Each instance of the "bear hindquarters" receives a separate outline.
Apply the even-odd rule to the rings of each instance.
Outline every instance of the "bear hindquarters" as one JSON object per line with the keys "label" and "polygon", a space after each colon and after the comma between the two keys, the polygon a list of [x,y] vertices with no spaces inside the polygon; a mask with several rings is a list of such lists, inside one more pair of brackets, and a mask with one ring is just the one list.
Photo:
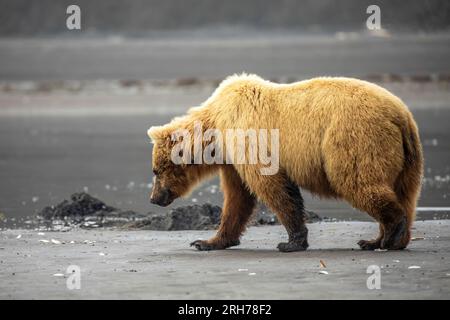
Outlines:
{"label": "bear hindquarters", "polygon": [[[410,119],[404,119],[404,123],[396,124],[374,114],[370,122],[358,121],[359,114],[351,114],[351,122],[341,118],[330,126],[325,133],[322,145],[322,153],[324,160],[326,174],[331,186],[341,198],[345,199],[356,208],[366,212],[380,223],[380,233],[376,240],[362,240],[358,243],[362,249],[371,250],[380,248],[385,249],[403,249],[408,245],[410,238],[410,230],[414,217],[415,205],[420,185],[421,168],[422,162],[420,144],[417,133],[412,134],[408,126],[412,123]],[[401,115],[396,122],[401,122]]]}
{"label": "bear hindquarters", "polygon": [[203,251],[208,250],[218,250],[241,244],[239,238],[243,232],[248,221],[253,212],[256,202],[256,198],[249,191],[244,184],[233,166],[229,165],[221,168],[221,185],[224,195],[224,204],[223,206],[220,225],[216,235],[212,238],[208,240],[197,240],[191,243],[191,246],[195,246],[199,250]]}
{"label": "bear hindquarters", "polygon": [[261,175],[257,174],[251,175],[253,177],[251,181],[246,182],[252,190],[277,216],[286,229],[288,234],[288,242],[278,244],[278,249],[282,252],[302,251],[307,249],[308,245],[307,238],[308,234],[308,230],[305,224],[305,214],[303,200],[298,186],[293,182],[289,178],[285,173],[281,171],[274,175]]}

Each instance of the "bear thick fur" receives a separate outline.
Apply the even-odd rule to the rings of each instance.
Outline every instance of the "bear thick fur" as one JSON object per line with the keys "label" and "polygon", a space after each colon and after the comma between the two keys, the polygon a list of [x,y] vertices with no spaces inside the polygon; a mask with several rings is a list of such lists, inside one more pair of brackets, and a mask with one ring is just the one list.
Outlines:
{"label": "bear thick fur", "polygon": [[[232,76],[223,81],[210,98],[199,107],[193,108],[186,114],[163,126],[150,128],[148,133],[154,143],[153,152],[153,166],[155,181],[151,197],[153,203],[168,205],[177,197],[186,195],[197,183],[214,174],[220,173],[224,202],[221,222],[217,235],[208,240],[199,240],[192,243],[199,250],[223,249],[237,244],[258,198],[273,210],[287,230],[289,238],[288,242],[278,244],[279,250],[283,252],[305,250],[308,246],[302,197],[299,188],[306,189],[319,196],[346,200],[354,207],[366,212],[380,224],[380,231],[376,240],[361,240],[358,244],[363,249],[403,249],[408,245],[423,173],[423,157],[417,126],[409,110],[399,98],[379,86],[362,80],[340,77],[321,77],[290,84],[277,84],[264,80],[257,76],[244,74]],[[171,160],[171,152],[175,142],[170,137],[174,131],[180,129],[193,130],[193,123],[202,122],[202,131],[212,128],[223,131],[227,129],[279,129],[279,170],[275,175],[261,175],[261,164],[174,164]]]}

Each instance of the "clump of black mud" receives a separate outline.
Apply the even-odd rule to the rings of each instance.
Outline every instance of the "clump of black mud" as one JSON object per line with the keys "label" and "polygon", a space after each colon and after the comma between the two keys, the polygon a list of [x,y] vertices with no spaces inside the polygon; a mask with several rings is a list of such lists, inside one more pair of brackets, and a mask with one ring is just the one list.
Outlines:
{"label": "clump of black mud", "polygon": [[[65,231],[75,228],[82,228],[89,229],[107,227],[118,228],[128,230],[159,230],[163,231],[180,230],[208,230],[217,228],[220,222],[221,214],[221,207],[207,203],[202,205],[192,205],[182,206],[169,210],[165,213],[157,214],[150,212],[146,214],[142,214],[128,210],[122,210],[108,205],[96,198],[86,193],[74,193],[69,200],[65,200],[54,206],[47,206],[38,213],[38,220],[37,224],[42,228],[54,230]],[[250,224],[255,226],[260,225],[274,225],[279,223],[275,215],[268,210],[264,205],[259,204]],[[307,210],[307,222],[315,222],[323,220],[316,214]]]}
{"label": "clump of black mud", "polygon": [[204,230],[215,229],[220,222],[221,208],[217,206],[208,203],[201,205],[194,205],[182,206],[168,211],[168,212],[161,214],[154,214],[144,219],[126,224],[123,228],[127,229],[150,230]]}
{"label": "clump of black mud", "polygon": [[70,200],[65,200],[54,206],[47,206],[40,211],[37,216],[40,223],[48,228],[58,230],[69,230],[75,227],[85,228],[116,227],[121,226],[131,221],[135,221],[146,218],[147,216],[133,211],[117,209],[86,193],[76,193],[71,195]]}

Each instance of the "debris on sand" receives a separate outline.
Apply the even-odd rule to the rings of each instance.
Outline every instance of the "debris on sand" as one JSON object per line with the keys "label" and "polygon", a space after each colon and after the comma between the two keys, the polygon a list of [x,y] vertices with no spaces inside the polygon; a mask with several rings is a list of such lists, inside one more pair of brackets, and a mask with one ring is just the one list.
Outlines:
{"label": "debris on sand", "polygon": [[[164,213],[157,214],[150,212],[146,214],[142,214],[132,211],[125,211],[108,205],[85,192],[72,194],[69,200],[65,200],[54,206],[47,206],[38,213],[38,224],[44,224],[49,230],[67,231],[75,227],[87,229],[92,229],[104,227],[118,227],[122,229],[135,230],[158,230],[162,231],[179,230],[207,230],[216,229],[220,222],[222,209],[218,206],[207,203],[202,205],[196,204],[181,206]],[[259,204],[256,209],[256,212],[249,224],[255,226],[262,225],[274,225],[279,223],[275,215],[266,208],[263,204]],[[307,210],[306,215],[306,222],[314,222],[323,220],[316,214]]]}
{"label": "debris on sand", "polygon": [[320,274],[328,275],[329,273],[328,272],[324,270],[320,270],[319,273]]}
{"label": "debris on sand", "polygon": [[[129,229],[154,230],[162,230],[166,231],[175,230],[207,230],[216,229],[220,222],[222,209],[218,206],[207,203],[202,205],[193,205],[183,206],[170,210],[166,213],[160,214],[154,214],[147,218],[130,223],[123,227]],[[255,226],[262,225],[271,225],[280,224],[274,214],[265,210],[260,210],[261,204],[249,225]],[[314,222],[322,220],[317,214],[308,211],[306,218],[307,222]]]}
{"label": "debris on sand", "polygon": [[205,204],[201,205],[191,205],[179,207],[168,211],[167,213],[161,214],[154,214],[147,218],[142,220],[130,223],[124,226],[124,228],[129,229],[152,230],[162,230],[166,231],[179,230],[207,230],[216,228],[220,222],[221,208],[210,204]]}
{"label": "debris on sand", "polygon": [[85,192],[72,194],[69,200],[65,200],[55,206],[47,206],[38,213],[38,218],[50,229],[62,231],[67,231],[74,227],[78,227],[88,229],[102,227],[108,227],[119,226],[137,219],[143,219],[147,215],[142,215],[133,211],[124,211],[107,205],[103,202]]}
{"label": "debris on sand", "polygon": [[419,269],[422,267],[418,266],[412,265],[414,266],[409,266],[408,269]]}
{"label": "debris on sand", "polygon": [[104,203],[88,194],[83,192],[74,194],[69,198],[72,200],[65,200],[57,205],[45,207],[38,215],[43,217],[45,219],[58,219],[69,217],[74,217],[78,218],[90,215],[103,215],[110,212],[114,212],[115,208],[108,206]]}
{"label": "debris on sand", "polygon": [[326,268],[326,265],[324,261],[322,260],[319,261],[320,267],[321,268]]}

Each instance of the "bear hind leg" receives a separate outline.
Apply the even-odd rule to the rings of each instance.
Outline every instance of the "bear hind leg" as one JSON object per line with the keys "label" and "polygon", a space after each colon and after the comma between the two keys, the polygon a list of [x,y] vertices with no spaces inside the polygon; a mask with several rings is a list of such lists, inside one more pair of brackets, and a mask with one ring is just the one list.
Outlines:
{"label": "bear hind leg", "polygon": [[396,195],[392,189],[386,186],[382,187],[378,187],[366,188],[356,193],[352,200],[354,206],[369,213],[373,217],[380,223],[380,233],[377,239],[368,241],[362,240],[358,242],[361,248],[366,250],[383,249],[397,250],[404,249],[410,241],[410,234],[405,211],[398,201]]}

